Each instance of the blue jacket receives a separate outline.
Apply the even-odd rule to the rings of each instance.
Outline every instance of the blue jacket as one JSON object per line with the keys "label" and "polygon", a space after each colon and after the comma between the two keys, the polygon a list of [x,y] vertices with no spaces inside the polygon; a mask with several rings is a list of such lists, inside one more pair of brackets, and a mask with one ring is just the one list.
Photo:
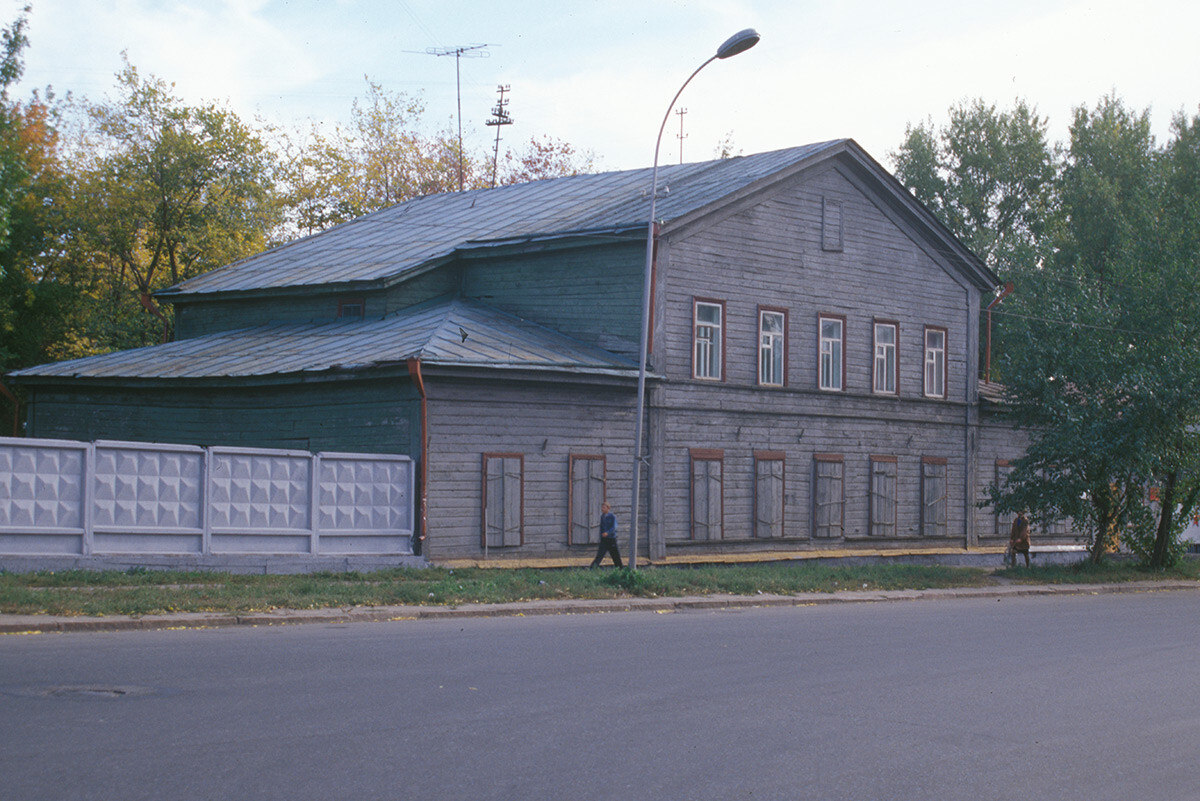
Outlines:
{"label": "blue jacket", "polygon": [[600,523],[600,533],[602,537],[610,537],[616,535],[617,525],[615,515],[610,512],[602,515]]}

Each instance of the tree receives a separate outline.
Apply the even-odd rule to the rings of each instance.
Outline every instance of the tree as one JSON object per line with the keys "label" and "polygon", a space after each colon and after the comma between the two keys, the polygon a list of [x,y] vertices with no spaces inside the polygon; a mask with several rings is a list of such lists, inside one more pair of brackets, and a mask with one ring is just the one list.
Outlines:
{"label": "tree", "polygon": [[1014,420],[1032,432],[1032,445],[994,497],[1001,509],[1025,508],[1071,518],[1089,534],[1093,561],[1101,561],[1117,537],[1154,568],[1169,565],[1179,554],[1178,533],[1200,494],[1200,252],[1196,229],[1200,192],[1196,123],[1177,119],[1172,143],[1162,152],[1154,147],[1146,113],[1134,113],[1109,96],[1092,109],[1077,108],[1060,183],[1063,216],[1055,256],[1025,280],[1025,309],[1029,310],[1003,354],[1006,391]]}
{"label": "tree", "polygon": [[570,143],[548,136],[532,136],[522,151],[506,150],[499,184],[507,185],[551,178],[577,175],[592,172],[594,168],[594,155],[590,153],[579,153]]}
{"label": "tree", "polygon": [[71,276],[59,273],[57,259],[63,225],[62,204],[66,191],[53,96],[44,100],[35,93],[27,102],[15,101],[10,95],[11,86],[21,77],[28,9],[0,37],[4,51],[0,63],[0,372],[43,362],[54,357],[56,344],[67,337],[79,295]]}
{"label": "tree", "polygon": [[[334,126],[331,130],[313,123],[303,135],[284,132],[278,135],[286,222],[284,236],[313,233],[372,211],[424,195],[455,191],[459,188],[460,153],[457,138],[447,130],[425,133],[425,107],[420,98],[389,90],[368,78],[366,97],[353,101],[349,127]],[[581,153],[570,144],[550,136],[533,136],[521,149],[508,149],[501,160],[499,184],[508,184],[592,172],[595,159],[591,153]],[[466,189],[487,189],[491,173],[491,158],[485,154],[462,153],[463,184]]]}
{"label": "tree", "polygon": [[[166,338],[170,318],[153,301],[152,292],[264,249],[279,218],[274,192],[274,157],[259,134],[228,110],[213,104],[189,107],[172,94],[172,86],[154,77],[142,77],[128,61],[118,76],[119,99],[86,105],[89,129],[76,155],[71,253],[93,276],[91,294],[101,305],[96,311],[106,332],[98,346],[103,349],[137,346]],[[128,317],[131,298],[151,317]],[[125,311],[111,318],[114,301]]]}
{"label": "tree", "polygon": [[1020,99],[1006,112],[978,100],[950,108],[948,124],[938,130],[931,122],[907,128],[902,146],[891,155],[896,165],[896,177],[997,273],[1006,278],[1035,267],[1050,253],[1049,233],[1053,230],[1055,198],[1053,191],[1057,155],[1046,139],[1047,120]]}

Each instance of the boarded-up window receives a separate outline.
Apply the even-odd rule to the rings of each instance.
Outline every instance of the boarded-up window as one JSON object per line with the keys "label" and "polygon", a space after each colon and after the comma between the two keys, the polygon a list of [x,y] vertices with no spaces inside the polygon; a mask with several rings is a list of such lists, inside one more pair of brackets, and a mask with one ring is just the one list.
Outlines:
{"label": "boarded-up window", "polygon": [[945,536],[948,530],[947,523],[947,464],[945,459],[927,457],[922,460],[921,492],[922,498],[921,533],[924,536]]}
{"label": "boarded-up window", "polygon": [[569,504],[570,526],[568,534],[568,542],[573,545],[594,544],[599,541],[600,519],[601,515],[600,506],[605,500],[605,474],[606,464],[603,456],[591,456],[571,455],[569,462]]}
{"label": "boarded-up window", "polygon": [[834,538],[843,536],[844,516],[844,500],[843,461],[840,455],[817,454],[814,458],[814,473],[813,494],[814,516],[813,533],[815,537]]}
{"label": "boarded-up window", "polygon": [[823,198],[822,211],[822,249],[826,251],[843,251],[843,210],[842,201],[829,198]]}
{"label": "boarded-up window", "polygon": [[483,454],[483,548],[520,546],[523,541],[523,456],[519,454]]}
{"label": "boarded-up window", "polygon": [[[1000,513],[998,510],[995,514],[996,536],[1010,536],[1014,515],[1010,512]],[[995,483],[997,488],[1003,489],[1008,478],[1012,471],[1010,463],[1006,460],[997,460],[995,468]]]}
{"label": "boarded-up window", "polygon": [[871,460],[870,519],[870,532],[871,536],[890,537],[896,536],[897,480],[897,462],[895,457],[873,456]]}
{"label": "boarded-up window", "polygon": [[723,538],[723,452],[718,450],[696,449],[691,452],[692,538],[698,540],[718,540]]}
{"label": "boarded-up window", "polygon": [[769,538],[783,537],[784,531],[785,464],[783,452],[756,452],[755,457],[755,511],[754,532],[756,537]]}

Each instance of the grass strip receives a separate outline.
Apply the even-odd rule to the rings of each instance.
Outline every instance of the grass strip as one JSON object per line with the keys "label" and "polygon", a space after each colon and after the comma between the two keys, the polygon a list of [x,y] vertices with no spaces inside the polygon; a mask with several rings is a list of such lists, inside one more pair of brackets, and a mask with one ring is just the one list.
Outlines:
{"label": "grass strip", "polygon": [[261,575],[143,570],[95,572],[84,571],[0,573],[0,613],[97,616],[161,614],[175,612],[250,612],[284,608],[303,609],[405,605],[458,605],[476,603],[504,603],[540,599],[590,599],[725,594],[740,595],[941,588],[986,586],[1001,581],[1047,584],[1098,583],[1171,579],[1200,580],[1200,560],[1188,560],[1169,572],[1147,572],[1127,562],[991,570],[978,568],[884,564],[837,566],[809,563],[645,567],[637,571],[606,569],[403,568],[369,573],[324,573],[297,575]]}

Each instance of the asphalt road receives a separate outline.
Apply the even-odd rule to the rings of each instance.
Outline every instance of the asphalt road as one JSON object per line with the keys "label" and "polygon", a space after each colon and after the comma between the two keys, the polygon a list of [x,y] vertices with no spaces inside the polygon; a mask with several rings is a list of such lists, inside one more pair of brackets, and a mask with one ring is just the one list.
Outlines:
{"label": "asphalt road", "polygon": [[595,799],[906,799],[1088,799],[1200,799],[1200,637],[1196,636],[1200,592],[1178,591],[1122,595],[935,600],[773,609],[584,615],[179,631],[84,633],[0,637],[0,799],[536,799],[549,801]]}

